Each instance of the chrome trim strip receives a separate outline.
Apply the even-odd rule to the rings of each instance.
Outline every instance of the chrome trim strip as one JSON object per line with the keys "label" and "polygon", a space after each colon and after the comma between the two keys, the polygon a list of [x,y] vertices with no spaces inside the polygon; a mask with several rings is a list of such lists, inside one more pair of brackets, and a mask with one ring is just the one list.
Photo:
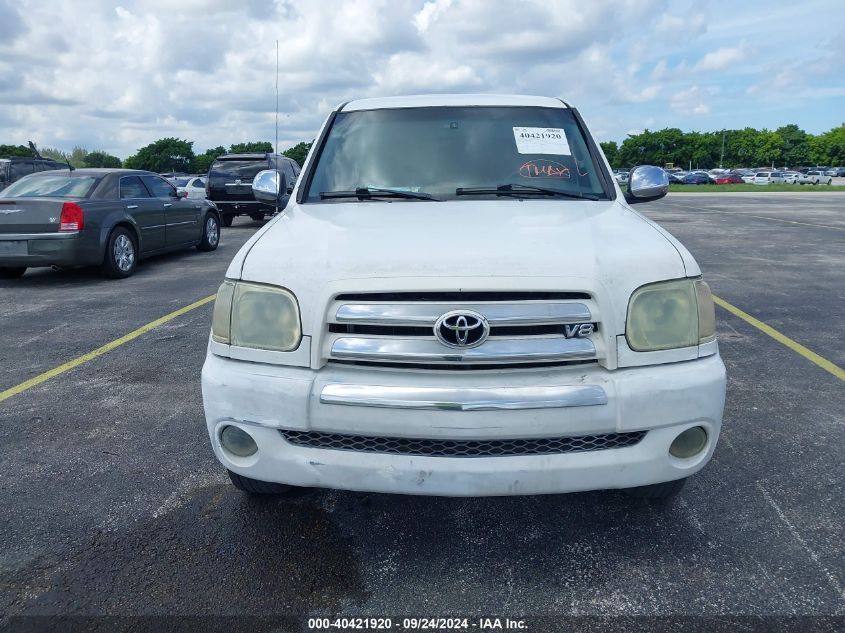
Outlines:
{"label": "chrome trim strip", "polygon": [[399,339],[343,337],[336,339],[331,348],[331,358],[345,360],[420,363],[496,363],[549,362],[571,360],[588,360],[596,357],[596,350],[592,341],[585,338],[548,338],[544,337],[511,339],[489,339],[480,347],[461,349],[448,349],[436,340],[424,339]]}
{"label": "chrome trim strip", "polygon": [[19,241],[45,239],[69,239],[78,237],[81,231],[67,231],[65,232],[35,233],[33,234],[4,234],[0,235],[0,241]]}
{"label": "chrome trim strip", "polygon": [[328,384],[323,387],[319,401],[324,404],[388,408],[457,411],[477,411],[561,408],[606,405],[609,400],[604,389],[597,385],[565,385],[521,387],[475,388],[381,386],[349,384]]}
{"label": "chrome trim strip", "polygon": [[149,230],[161,228],[165,228],[167,226],[165,225],[151,225],[153,226],[149,226],[141,227],[142,230]]}
{"label": "chrome trim strip", "polygon": [[470,310],[483,314],[491,326],[514,325],[537,325],[592,322],[593,318],[590,309],[585,304],[566,302],[525,302],[505,304],[455,303],[357,304],[344,304],[338,307],[335,317],[337,323],[348,323],[395,326],[400,325],[417,326],[434,325],[438,318],[449,311],[458,310]]}
{"label": "chrome trim strip", "polygon": [[166,225],[167,227],[178,226],[189,224],[194,224],[198,223],[194,220],[190,221],[186,221],[174,223],[170,223]]}

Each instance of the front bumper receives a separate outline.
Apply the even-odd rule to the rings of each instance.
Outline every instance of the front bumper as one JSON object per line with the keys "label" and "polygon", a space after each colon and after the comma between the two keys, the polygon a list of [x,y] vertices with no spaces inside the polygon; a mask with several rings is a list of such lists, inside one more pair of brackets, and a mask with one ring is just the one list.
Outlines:
{"label": "front bumper", "polygon": [[[207,427],[216,456],[226,468],[253,479],[303,486],[395,493],[453,496],[476,496],[553,493],[637,486],[683,478],[701,469],[712,456],[720,431],[725,391],[725,368],[718,354],[692,361],[608,371],[594,364],[551,369],[463,372],[400,371],[329,364],[320,370],[251,363],[219,357],[209,353],[201,375]],[[562,437],[647,431],[640,443],[622,448],[558,454],[481,457],[442,457],[390,454],[298,446],[285,441],[279,429],[378,437],[477,440]],[[681,431],[693,426],[704,426],[709,436],[707,448],[693,458],[680,460],[668,454],[669,445]],[[245,459],[228,454],[220,445],[220,431],[227,425],[236,425],[251,434],[259,448],[256,454]]]}

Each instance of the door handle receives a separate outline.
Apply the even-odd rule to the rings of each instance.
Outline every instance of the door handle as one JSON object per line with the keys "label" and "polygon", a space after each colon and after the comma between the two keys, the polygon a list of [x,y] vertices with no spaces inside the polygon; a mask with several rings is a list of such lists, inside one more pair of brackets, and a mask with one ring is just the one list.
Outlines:
{"label": "door handle", "polygon": [[168,208],[172,206],[172,203],[164,203],[163,207]]}
{"label": "door handle", "polygon": [[127,205],[127,207],[125,207],[129,210],[137,209],[138,207],[138,205]]}

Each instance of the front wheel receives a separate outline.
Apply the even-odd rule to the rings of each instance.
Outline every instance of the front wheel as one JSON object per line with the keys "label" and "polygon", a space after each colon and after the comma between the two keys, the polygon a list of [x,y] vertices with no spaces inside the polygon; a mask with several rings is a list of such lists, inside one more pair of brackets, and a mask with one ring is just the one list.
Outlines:
{"label": "front wheel", "polygon": [[28,267],[2,267],[0,270],[0,279],[15,279],[19,278],[24,275],[24,274]]}
{"label": "front wheel", "polygon": [[626,489],[627,493],[632,496],[644,499],[652,499],[654,500],[667,499],[676,495],[682,490],[686,482],[686,478],[676,480]]}
{"label": "front wheel", "polygon": [[137,266],[137,247],[134,236],[126,228],[118,227],[113,230],[108,239],[103,262],[100,270],[108,277],[116,279],[128,277],[134,273]]}
{"label": "front wheel", "polygon": [[213,213],[209,213],[204,220],[202,239],[196,248],[200,251],[212,251],[216,249],[219,243],[219,237],[220,233],[219,226],[219,222],[217,218]]}
{"label": "front wheel", "polygon": [[289,485],[272,482],[266,482],[253,479],[242,476],[227,469],[228,474],[233,485],[238,489],[251,495],[274,495],[283,494],[291,491],[293,487]]}

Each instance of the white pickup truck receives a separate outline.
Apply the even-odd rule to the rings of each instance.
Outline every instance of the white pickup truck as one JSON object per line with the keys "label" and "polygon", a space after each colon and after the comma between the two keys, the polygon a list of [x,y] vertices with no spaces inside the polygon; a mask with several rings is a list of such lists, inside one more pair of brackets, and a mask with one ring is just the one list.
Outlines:
{"label": "white pickup truck", "polygon": [[576,109],[559,99],[521,96],[441,95],[357,100],[337,107],[328,117],[294,186],[281,171],[262,171],[252,184],[258,198],[291,197],[286,209],[255,234],[233,259],[218,293],[202,381],[205,414],[213,451],[239,489],[255,494],[284,492],[294,486],[450,496],[516,495],[621,488],[652,498],[671,496],[711,458],[719,436],[725,396],[725,368],[717,350],[713,298],[692,255],[669,233],[631,208],[631,204],[661,198],[669,188],[664,170],[646,165],[632,170],[624,193]]}

